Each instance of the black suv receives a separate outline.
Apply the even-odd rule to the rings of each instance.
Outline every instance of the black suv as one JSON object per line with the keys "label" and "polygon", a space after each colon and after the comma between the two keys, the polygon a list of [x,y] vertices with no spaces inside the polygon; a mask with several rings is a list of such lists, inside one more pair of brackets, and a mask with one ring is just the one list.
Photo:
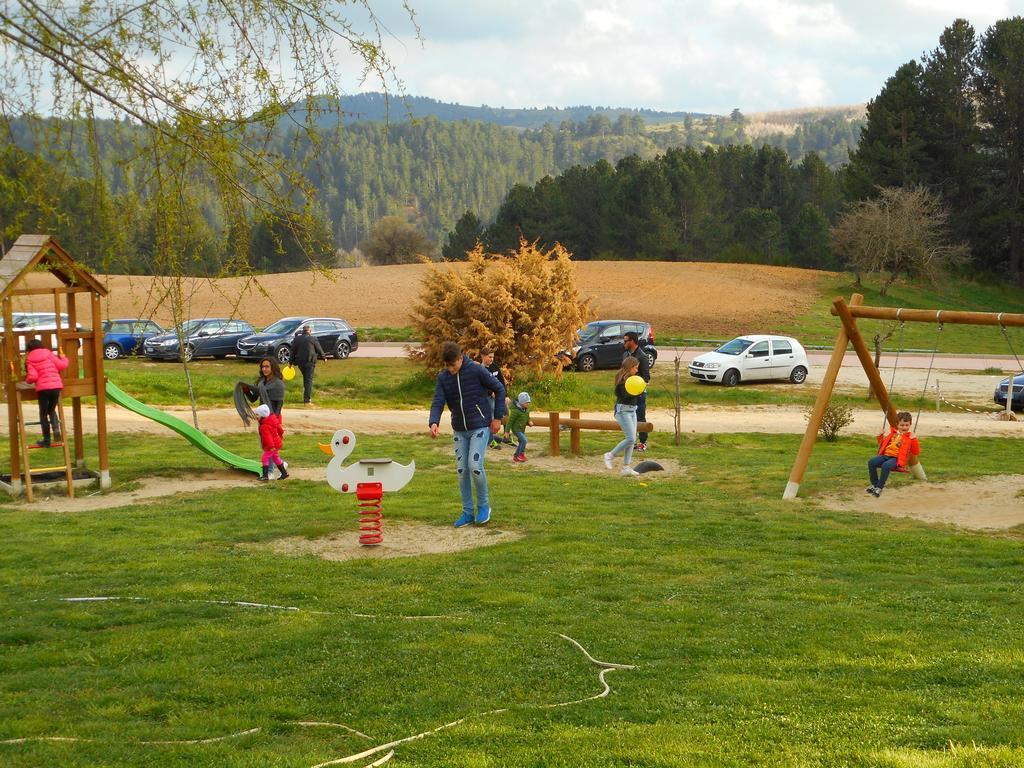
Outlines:
{"label": "black suv", "polygon": [[312,335],[317,338],[326,355],[341,359],[347,358],[351,352],[358,348],[358,339],[356,331],[344,320],[339,318],[315,317],[300,316],[281,319],[261,331],[238,340],[237,347],[239,358],[252,358],[275,357],[282,364],[290,362],[293,340],[306,324],[310,326]]}
{"label": "black suv", "polygon": [[637,333],[641,351],[646,355],[651,367],[655,364],[657,357],[657,350],[654,345],[653,329],[649,323],[629,320],[602,320],[589,323],[578,332],[579,339],[578,346],[559,354],[579,371],[590,371],[600,368],[617,368],[621,364],[625,351],[623,340],[624,333],[631,331]]}

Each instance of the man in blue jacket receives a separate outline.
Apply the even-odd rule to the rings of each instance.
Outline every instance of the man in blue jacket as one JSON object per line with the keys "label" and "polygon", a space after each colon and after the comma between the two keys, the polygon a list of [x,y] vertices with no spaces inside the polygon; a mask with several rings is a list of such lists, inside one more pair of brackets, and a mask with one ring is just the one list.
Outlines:
{"label": "man in blue jacket", "polygon": [[[446,403],[451,413],[452,426],[454,433],[454,446],[462,505],[462,514],[454,523],[455,527],[462,527],[474,522],[478,525],[487,524],[491,515],[487,480],[484,468],[484,458],[491,435],[499,432],[501,419],[506,415],[505,388],[486,368],[465,356],[457,343],[445,342],[442,347],[442,358],[445,368],[438,373],[429,420],[430,436],[437,438],[440,419]],[[474,515],[473,489],[476,493],[476,514]],[[490,412],[492,392],[494,407],[493,417]]]}

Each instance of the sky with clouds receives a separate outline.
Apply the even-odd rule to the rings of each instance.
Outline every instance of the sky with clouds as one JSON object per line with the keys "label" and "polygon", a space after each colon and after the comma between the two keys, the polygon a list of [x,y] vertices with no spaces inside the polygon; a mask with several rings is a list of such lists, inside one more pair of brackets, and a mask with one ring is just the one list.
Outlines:
{"label": "sky with clouds", "polygon": [[374,3],[391,33],[384,43],[410,94],[476,106],[519,107],[594,105],[726,113],[736,106],[745,112],[859,103],[872,99],[899,65],[935,48],[941,31],[959,16],[968,19],[980,36],[997,19],[1024,14],[1024,0],[749,0],[419,0],[412,0],[423,41],[416,41],[409,20],[402,17],[397,0],[386,0],[390,7]]}

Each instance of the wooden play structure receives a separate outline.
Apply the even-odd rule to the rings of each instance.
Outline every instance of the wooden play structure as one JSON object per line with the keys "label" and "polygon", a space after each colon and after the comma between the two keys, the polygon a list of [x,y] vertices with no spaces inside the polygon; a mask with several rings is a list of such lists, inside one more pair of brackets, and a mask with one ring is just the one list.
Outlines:
{"label": "wooden play structure", "polygon": [[[530,419],[534,426],[549,426],[549,434],[550,456],[561,456],[560,436],[563,427],[567,427],[570,434],[570,449],[573,455],[581,456],[581,430],[586,429],[594,430],[619,431],[621,426],[614,420],[582,419],[579,409],[570,410],[569,418],[565,418],[558,412],[549,412],[547,416],[539,415],[531,415]],[[654,432],[654,426],[649,422],[640,422],[637,426],[637,432]]]}
{"label": "wooden play structure", "polygon": [[[856,324],[858,318],[907,322],[935,323],[940,332],[943,324],[957,324],[998,326],[1005,332],[1006,327],[1024,327],[1024,315],[1020,314],[877,307],[863,306],[863,295],[854,293],[849,304],[841,296],[834,299],[831,314],[839,317],[842,324],[790,476],[783,495],[783,499],[794,499],[797,495],[808,463],[848,345],[852,345],[889,424],[896,427],[896,410],[890,400],[888,391]],[[910,470],[919,479],[926,479],[923,467],[912,456]],[[1013,395],[1008,390],[1007,409]],[[934,363],[935,349],[931,356]]]}
{"label": "wooden play structure", "polygon": [[[99,479],[101,488],[110,487],[106,423],[106,401],[100,300],[108,291],[51,237],[46,235],[22,235],[0,260],[0,310],[4,329],[0,351],[0,373],[7,402],[11,469],[9,477],[0,479],[0,486],[13,494],[25,493],[27,500],[33,501],[33,476],[63,474],[69,496],[73,496],[75,481]],[[39,337],[46,346],[62,350],[70,363],[64,374],[64,388],[58,412],[62,434],[63,464],[52,465],[53,449],[45,451],[51,466],[33,466],[32,448],[26,427],[38,424],[35,409],[27,404],[37,400],[34,388],[23,381],[25,374],[23,350],[26,340]],[[99,475],[85,467],[81,401],[82,397],[95,397],[99,462]],[[29,308],[39,310],[36,301],[45,300],[44,312],[53,311],[56,328],[50,329],[33,328],[31,323],[15,324],[14,314]],[[70,398],[73,428],[67,429],[64,404]],[[88,307],[80,306],[79,296],[88,295]],[[68,444],[69,437],[73,440],[73,460]]]}

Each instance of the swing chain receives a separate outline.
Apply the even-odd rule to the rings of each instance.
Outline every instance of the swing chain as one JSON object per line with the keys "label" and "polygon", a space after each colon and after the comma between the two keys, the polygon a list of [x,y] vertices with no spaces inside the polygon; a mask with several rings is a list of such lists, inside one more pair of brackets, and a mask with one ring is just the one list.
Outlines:
{"label": "swing chain", "polygon": [[[898,308],[896,317],[899,322],[897,333],[897,345],[889,387],[889,397],[891,398],[903,344],[903,334],[906,321],[901,318],[902,308]],[[883,419],[880,431],[884,433],[887,424],[888,414],[883,412]]]}
{"label": "swing chain", "polygon": [[1020,358],[1018,356],[1010,338],[1006,328],[1002,322],[1003,314],[1005,313],[1000,312],[997,319],[1002,333],[1007,343],[1009,348],[1015,359],[1018,371],[1024,372],[1024,366],[1022,366]]}
{"label": "swing chain", "polygon": [[934,362],[935,357],[939,344],[939,338],[944,326],[941,320],[942,311],[940,309],[936,314],[937,329],[931,357],[930,360],[922,393],[919,399],[919,405],[914,424],[913,430],[916,434],[920,417],[922,410]]}

